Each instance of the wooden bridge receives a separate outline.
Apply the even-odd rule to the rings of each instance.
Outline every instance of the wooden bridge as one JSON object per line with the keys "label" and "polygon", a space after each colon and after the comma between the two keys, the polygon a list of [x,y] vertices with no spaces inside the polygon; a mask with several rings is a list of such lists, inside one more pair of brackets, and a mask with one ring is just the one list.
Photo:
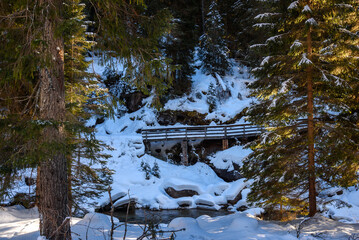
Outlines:
{"label": "wooden bridge", "polygon": [[264,127],[250,124],[239,124],[237,125],[227,125],[207,126],[209,125],[201,126],[195,126],[173,127],[151,128],[146,129],[142,129],[143,142],[163,141],[176,140],[193,140],[200,139],[204,140],[215,139],[243,138],[257,136],[264,131]]}
{"label": "wooden bridge", "polygon": [[146,149],[150,149],[150,143],[153,142],[159,141],[182,140],[182,162],[184,165],[188,165],[188,140],[205,140],[222,139],[223,150],[228,148],[228,139],[244,139],[259,136],[265,129],[264,127],[250,124],[237,124],[235,125],[223,125],[211,126],[207,125],[201,126],[168,127],[154,128],[142,129],[141,133],[146,147]]}
{"label": "wooden bridge", "polygon": [[[265,127],[251,124],[236,124],[234,125],[219,125],[211,126],[207,125],[199,126],[167,127],[142,129],[141,133],[147,150],[149,150],[152,142],[160,141],[181,140],[182,142],[182,164],[188,165],[188,140],[205,140],[222,139],[222,145],[224,150],[228,148],[228,139],[246,139],[259,136],[263,132],[265,131]],[[305,129],[307,126],[307,120],[303,119],[298,119],[296,125],[299,129]]]}

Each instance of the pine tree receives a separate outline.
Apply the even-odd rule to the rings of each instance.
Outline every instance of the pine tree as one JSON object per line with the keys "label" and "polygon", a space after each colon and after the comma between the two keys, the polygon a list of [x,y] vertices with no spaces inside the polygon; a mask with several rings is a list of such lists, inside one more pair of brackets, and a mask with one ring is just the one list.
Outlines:
{"label": "pine tree", "polygon": [[194,53],[197,42],[200,35],[200,30],[198,26],[200,21],[200,4],[198,1],[176,0],[167,1],[157,0],[148,1],[148,12],[155,12],[167,8],[171,13],[173,17],[170,30],[161,41],[161,50],[167,58],[171,59],[171,64],[174,68],[172,75],[172,85],[169,91],[171,94],[179,96],[191,90],[191,78],[195,71],[194,62]]}
{"label": "pine tree", "polygon": [[209,8],[209,11],[206,17],[205,26],[205,32],[200,38],[200,43],[199,58],[202,62],[202,68],[204,73],[213,75],[216,73],[222,76],[229,70],[230,64],[228,58],[228,49],[224,37],[225,36],[224,27],[221,14],[220,15],[216,1],[212,1],[212,2]]}
{"label": "pine tree", "polygon": [[268,7],[266,2],[254,0],[238,0],[233,4],[233,8],[232,10],[233,14],[232,19],[231,28],[233,28],[232,33],[235,39],[234,49],[233,50],[237,59],[243,64],[247,66],[254,67],[258,66],[261,60],[260,54],[256,51],[250,47],[251,45],[264,42],[267,38],[269,33],[271,33],[271,25],[265,26],[258,27],[256,17],[260,18],[264,15],[259,15],[266,12],[266,8]]}
{"label": "pine tree", "polygon": [[[82,10],[77,1],[44,0],[38,1],[0,1],[0,38],[1,46],[6,46],[0,51],[1,131],[0,137],[9,143],[0,142],[1,152],[8,153],[8,159],[4,159],[1,153],[1,171],[11,175],[18,168],[38,166],[37,194],[40,217],[40,234],[50,239],[67,239],[71,238],[68,218],[70,214],[68,203],[68,180],[69,160],[77,150],[87,159],[100,157],[88,150],[101,145],[93,141],[80,141],[80,145],[75,142],[80,139],[74,133],[87,131],[79,121],[80,116],[88,116],[95,111],[99,98],[94,92],[90,99],[87,92],[80,93],[84,82],[91,83],[83,71],[87,64],[83,57],[82,47],[87,43],[78,39],[80,17],[71,18],[71,9],[76,8],[73,14],[77,14]],[[91,6],[95,7],[102,24],[97,39],[99,48],[105,49],[109,59],[114,55],[123,57],[134,75],[146,80],[143,85],[149,84],[155,87],[158,92],[165,89],[158,80],[163,80],[167,73],[166,62],[156,51],[157,42],[167,25],[168,14],[164,12],[154,16],[132,15],[138,8],[143,9],[143,5],[129,4],[125,1],[92,1]],[[128,24],[132,19],[135,27],[131,28]],[[3,182],[8,186],[8,179]],[[139,21],[134,21],[132,17]]]}
{"label": "pine tree", "polygon": [[252,186],[252,191],[249,196],[250,200],[264,206],[286,206],[301,211],[306,210],[309,201],[309,216],[316,214],[316,196],[320,189],[322,183],[338,186],[350,186],[357,183],[358,157],[358,126],[345,116],[350,115],[353,99],[356,95],[354,91],[358,72],[358,50],[359,37],[356,33],[359,27],[358,14],[358,2],[350,0],[310,1],[267,1],[273,11],[259,15],[257,19],[263,21],[259,25],[272,26],[276,34],[268,38],[264,44],[255,46],[265,49],[262,64],[252,72],[258,78],[251,86],[253,95],[260,101],[249,109],[249,121],[266,126],[268,131],[251,145],[255,151],[244,163],[246,177],[256,179]]}
{"label": "pine tree", "polygon": [[70,149],[68,155],[69,199],[69,205],[73,216],[83,215],[87,211],[82,206],[86,205],[89,199],[93,199],[100,196],[103,192],[107,191],[108,186],[111,182],[112,171],[106,167],[106,159],[110,157],[109,155],[100,153],[105,149],[111,149],[95,138],[93,128],[85,124],[89,118],[95,116],[108,117],[113,114],[112,106],[108,102],[109,96],[105,90],[101,87],[96,75],[88,71],[91,62],[87,56],[94,47],[93,34],[87,30],[92,22],[87,20],[84,11],[86,5],[81,3],[80,0],[68,0],[64,5],[64,16],[65,20],[63,29],[65,52],[65,70],[66,90],[67,132],[67,144]]}

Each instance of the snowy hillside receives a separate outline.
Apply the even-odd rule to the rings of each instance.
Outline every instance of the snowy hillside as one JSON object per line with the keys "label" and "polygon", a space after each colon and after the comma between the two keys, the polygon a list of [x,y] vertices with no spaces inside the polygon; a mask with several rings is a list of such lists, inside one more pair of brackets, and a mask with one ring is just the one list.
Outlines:
{"label": "snowy hillside", "polygon": [[[200,162],[188,167],[173,164],[171,160],[163,161],[145,153],[145,149],[139,129],[160,126],[156,118],[157,110],[149,107],[151,99],[144,99],[144,106],[136,112],[123,114],[120,118],[108,119],[96,126],[96,137],[112,147],[113,151],[105,150],[113,156],[108,160],[108,167],[114,170],[112,189],[111,193],[116,209],[127,205],[129,201],[134,203],[136,208],[148,208],[153,210],[187,208],[195,208],[215,210],[223,208],[235,214],[213,218],[205,215],[197,218],[175,218],[169,225],[161,224],[162,230],[174,230],[187,229],[176,233],[178,240],[197,239],[205,240],[216,239],[220,240],[253,239],[299,239],[340,239],[347,239],[359,236],[359,191],[353,187],[347,190],[337,189],[329,189],[318,196],[322,213],[304,224],[300,231],[299,225],[303,219],[298,219],[286,224],[282,223],[262,221],[257,218],[264,209],[250,207],[246,200],[251,181],[241,179],[231,182],[226,182],[218,176],[207,164]],[[246,84],[251,81],[246,68],[233,66],[233,74],[217,79],[203,74],[198,70],[193,79],[193,89],[189,95],[167,102],[163,109],[170,110],[195,111],[205,114],[209,112],[209,94],[208,86],[212,85],[218,91],[227,89],[229,93],[226,98],[216,101],[214,111],[205,117],[209,120],[224,122],[234,117],[250,104],[252,99],[247,97]],[[35,239],[39,236],[38,229],[37,209],[26,210],[15,206],[0,210],[0,218],[7,220],[0,222],[0,239]],[[109,217],[98,213],[89,213],[82,219],[73,217],[72,222],[73,239],[107,239],[111,225]],[[230,148],[212,155],[207,158],[216,168],[231,171],[235,165],[242,166],[242,160],[252,151],[239,145],[235,145]],[[141,228],[135,225],[129,225],[126,239],[136,239],[142,232]],[[98,208],[103,208],[109,205],[109,197],[106,193],[100,199],[92,200],[98,203]],[[183,196],[171,197],[169,192],[172,188],[176,192],[186,191],[189,196]],[[115,230],[115,239],[122,239],[124,232],[123,226]],[[27,191],[26,186],[20,184],[19,191]],[[88,125],[95,125],[96,118],[89,120]],[[244,119],[238,119],[237,123],[243,123]],[[96,66],[98,72],[104,69]],[[88,206],[83,206],[94,212]]]}
{"label": "snowy hillside", "polygon": [[[136,203],[136,207],[144,207],[152,209],[174,209],[185,205],[188,208],[196,208],[219,209],[229,205],[228,209],[235,212],[243,206],[249,207],[246,201],[246,195],[251,190],[247,188],[250,182],[245,182],[243,178],[233,182],[226,182],[217,176],[212,169],[202,162],[188,167],[173,165],[170,159],[166,162],[145,154],[141,136],[138,132],[142,128],[160,126],[156,118],[157,111],[149,107],[150,99],[145,99],[145,106],[134,113],[127,113],[119,119],[111,120],[109,119],[97,126],[97,137],[116,149],[109,153],[114,156],[109,160],[109,167],[115,170],[113,178],[112,195],[118,194],[124,196],[129,193]],[[216,110],[207,115],[207,119],[218,119],[222,122],[232,118],[250,104],[252,99],[247,97],[248,93],[245,85],[252,80],[246,68],[234,65],[232,73],[223,78],[221,83],[213,77],[205,75],[198,70],[193,78],[193,89],[189,95],[178,99],[171,100],[163,107],[166,109],[196,111],[200,113],[208,113],[209,105],[207,99],[208,87],[211,83],[218,88],[228,88],[230,93],[228,98],[221,101],[216,101],[217,106]],[[329,189],[320,195],[318,199],[325,216],[347,222],[355,223],[359,222],[359,192],[353,187],[347,190]],[[228,149],[207,157],[216,168],[231,171],[234,164],[242,167],[242,160],[252,151],[242,146],[236,145]],[[192,196],[173,198],[165,191],[169,186],[177,190],[191,190],[198,193]],[[152,169],[157,162],[159,169],[159,178],[150,173],[150,178],[146,180],[146,172],[141,165],[145,163]],[[103,206],[108,200],[108,196],[104,195],[99,201]],[[244,122],[242,118],[237,122]],[[123,199],[117,203],[118,207]],[[202,97],[198,97],[200,92]]]}
{"label": "snowy hillside", "polygon": [[[253,100],[252,98],[248,98],[248,89],[246,88],[247,84],[253,81],[246,67],[240,66],[236,63],[232,63],[232,74],[228,74],[223,78],[218,75],[214,76],[202,74],[202,70],[198,69],[192,79],[192,90],[190,94],[180,98],[168,101],[165,105],[164,109],[172,110],[191,111],[195,111],[202,114],[208,114],[205,119],[224,122],[233,118],[249,105]],[[216,107],[211,113],[210,108],[210,104],[212,101]],[[244,121],[242,118],[240,122]]]}

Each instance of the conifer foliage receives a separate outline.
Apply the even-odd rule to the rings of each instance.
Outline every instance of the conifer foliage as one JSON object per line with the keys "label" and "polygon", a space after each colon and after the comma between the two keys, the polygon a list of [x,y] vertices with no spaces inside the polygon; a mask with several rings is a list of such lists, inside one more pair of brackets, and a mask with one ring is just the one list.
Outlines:
{"label": "conifer foliage", "polygon": [[255,179],[249,198],[263,206],[284,206],[301,211],[307,212],[309,202],[309,215],[313,216],[316,211],[316,195],[324,185],[349,186],[357,183],[358,159],[359,143],[352,140],[358,139],[358,129],[357,122],[352,122],[349,117],[353,108],[352,102],[356,95],[354,82],[358,81],[359,31],[359,21],[358,2],[354,0],[331,0],[327,1],[311,0],[281,0],[279,1],[266,1],[272,11],[261,14],[256,17],[260,21],[259,26],[271,26],[275,33],[263,43],[255,46],[260,48],[264,56],[262,62],[258,68],[252,70],[257,79],[251,86],[253,96],[260,100],[249,109],[249,120],[257,124],[266,125],[268,132],[250,146],[255,150],[245,162],[245,176]]}
{"label": "conifer foliage", "polygon": [[[92,130],[84,125],[84,121],[93,115],[110,111],[110,108],[98,108],[99,102],[103,106],[105,92],[97,86],[98,82],[93,75],[86,72],[89,64],[85,57],[94,42],[87,37],[85,17],[83,13],[85,5],[78,0],[41,0],[35,1],[5,0],[0,2],[0,81],[0,170],[6,178],[1,178],[1,190],[10,187],[12,178],[19,169],[34,167],[38,168],[36,192],[40,218],[40,234],[49,239],[71,239],[69,219],[73,197],[81,200],[85,191],[78,186],[86,182],[87,187],[92,191],[91,196],[96,196],[103,188],[104,183],[109,183],[111,173],[100,159],[108,157],[100,152],[105,146],[94,139]],[[130,2],[122,1],[91,1],[89,8],[96,8],[98,22],[102,26],[98,28],[97,47],[103,50],[108,60],[115,56],[120,57],[128,65],[130,79],[145,80],[136,82],[139,87],[146,88],[150,84],[158,94],[167,87],[163,82],[170,73],[165,60],[157,50],[157,44],[168,24],[169,15],[165,10],[153,16],[145,16],[143,1]],[[90,164],[95,162],[99,168],[95,169]],[[105,177],[99,177],[99,173],[105,174]],[[70,194],[71,188],[76,195]],[[82,161],[83,157],[90,162]],[[72,179],[73,185],[69,184]]]}
{"label": "conifer foliage", "polygon": [[200,41],[199,58],[202,62],[202,68],[205,73],[214,75],[216,73],[222,76],[229,70],[230,66],[228,55],[229,51],[226,43],[224,38],[225,34],[222,16],[220,14],[218,10],[218,6],[216,1],[212,1],[205,22],[205,33],[200,37]]}

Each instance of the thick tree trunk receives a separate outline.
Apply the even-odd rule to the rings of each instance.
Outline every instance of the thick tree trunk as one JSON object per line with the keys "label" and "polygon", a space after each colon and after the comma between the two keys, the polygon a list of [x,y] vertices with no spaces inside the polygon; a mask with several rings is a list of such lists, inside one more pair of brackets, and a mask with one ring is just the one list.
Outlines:
{"label": "thick tree trunk", "polygon": [[42,138],[42,142],[48,144],[44,159],[42,159],[38,171],[38,184],[37,189],[38,201],[38,205],[40,216],[40,234],[49,239],[71,239],[69,220],[66,219],[69,217],[68,198],[67,165],[65,149],[65,133],[61,123],[65,117],[65,96],[64,73],[64,47],[63,40],[55,35],[55,27],[59,22],[58,15],[55,20],[54,12],[61,13],[62,1],[56,0],[40,0],[39,3],[43,10],[41,18],[44,25],[43,32],[43,36],[44,46],[41,53],[43,57],[47,60],[46,66],[42,66],[39,72],[40,88],[40,101],[39,105],[40,111],[40,120],[47,122],[53,122],[61,125],[57,126],[47,126],[43,129]]}
{"label": "thick tree trunk", "polygon": [[[308,105],[307,109],[308,113],[308,160],[309,180],[308,178],[309,184],[309,216],[314,216],[316,212],[316,191],[315,184],[316,180],[315,171],[315,160],[314,137],[314,109],[313,86],[313,69],[310,65],[307,70],[307,91]],[[311,29],[309,29],[307,37],[307,49],[308,59],[312,61],[312,48]]]}

